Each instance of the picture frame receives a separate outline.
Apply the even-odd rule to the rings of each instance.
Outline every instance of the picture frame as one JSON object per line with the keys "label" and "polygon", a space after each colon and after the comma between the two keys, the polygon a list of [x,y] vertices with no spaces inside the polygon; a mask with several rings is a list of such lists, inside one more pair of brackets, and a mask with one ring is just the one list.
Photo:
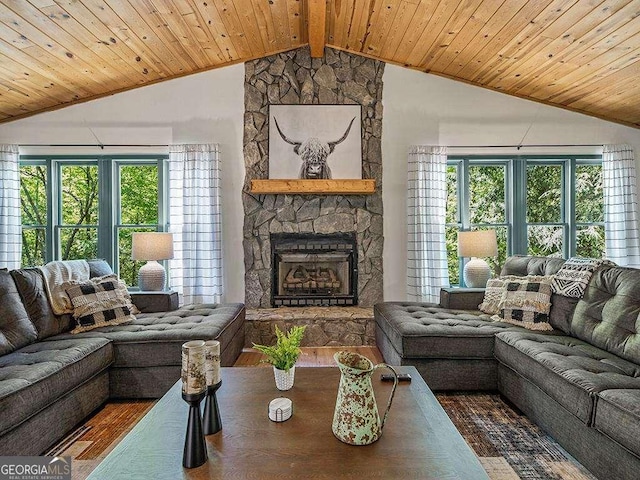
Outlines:
{"label": "picture frame", "polygon": [[362,140],[361,105],[271,105],[269,109],[269,179],[362,179]]}

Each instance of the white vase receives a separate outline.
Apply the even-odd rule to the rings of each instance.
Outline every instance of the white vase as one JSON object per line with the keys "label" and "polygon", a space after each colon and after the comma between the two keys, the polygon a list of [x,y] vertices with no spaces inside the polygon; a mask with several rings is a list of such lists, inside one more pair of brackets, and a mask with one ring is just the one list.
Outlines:
{"label": "white vase", "polygon": [[284,391],[288,390],[292,388],[294,383],[295,369],[295,365],[287,371],[278,369],[274,366],[273,368],[274,372],[276,386],[279,390]]}

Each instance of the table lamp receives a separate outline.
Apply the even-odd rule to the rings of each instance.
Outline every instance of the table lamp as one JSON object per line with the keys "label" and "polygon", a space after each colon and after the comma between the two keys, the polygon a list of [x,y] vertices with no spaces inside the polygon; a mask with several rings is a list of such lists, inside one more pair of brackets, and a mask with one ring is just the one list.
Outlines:
{"label": "table lamp", "polygon": [[148,262],[140,268],[138,275],[138,284],[141,291],[160,291],[165,288],[166,278],[165,268],[157,260],[164,260],[173,258],[173,234],[161,232],[137,232],[132,234],[132,260],[145,260]]}
{"label": "table lamp", "polygon": [[458,232],[458,255],[461,257],[472,257],[465,265],[463,275],[465,286],[473,288],[484,288],[488,280],[491,276],[491,270],[486,261],[477,257],[486,257],[497,256],[497,239],[495,230],[478,230],[474,231],[462,231]]}

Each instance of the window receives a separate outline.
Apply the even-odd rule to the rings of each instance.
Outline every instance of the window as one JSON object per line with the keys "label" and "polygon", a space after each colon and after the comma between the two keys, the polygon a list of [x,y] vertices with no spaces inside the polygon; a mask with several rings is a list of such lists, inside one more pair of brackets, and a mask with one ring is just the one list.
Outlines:
{"label": "window", "polygon": [[567,257],[576,255],[592,257],[604,256],[604,219],[601,158],[597,156],[549,157],[522,156],[516,157],[464,157],[450,156],[448,160],[446,238],[450,284],[460,284],[460,260],[457,255],[457,231],[472,229],[496,229],[498,243],[498,257],[486,259],[497,276],[508,254],[522,254]]}
{"label": "window", "polygon": [[135,285],[140,264],[131,260],[131,234],[135,231],[159,231],[163,229],[165,189],[163,185],[165,158],[161,156],[127,157],[77,157],[72,159],[55,157],[28,157],[21,157],[21,195],[23,227],[23,245],[22,266],[40,265],[48,261],[84,258],[105,258],[128,285]]}
{"label": "window", "polygon": [[22,230],[22,266],[42,265],[46,260],[46,231],[48,223],[48,208],[47,193],[48,175],[46,165],[28,164],[22,164],[20,168],[21,184],[21,206]]}

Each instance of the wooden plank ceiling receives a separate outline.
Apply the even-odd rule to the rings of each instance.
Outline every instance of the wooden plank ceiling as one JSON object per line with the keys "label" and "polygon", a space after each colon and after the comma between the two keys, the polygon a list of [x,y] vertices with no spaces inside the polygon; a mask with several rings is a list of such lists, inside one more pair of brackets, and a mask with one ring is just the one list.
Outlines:
{"label": "wooden plank ceiling", "polygon": [[640,128],[640,0],[326,0],[326,15],[318,15],[317,0],[0,0],[0,123],[179,76],[257,58],[318,41],[318,22],[326,21],[324,41],[326,45],[522,97]]}

